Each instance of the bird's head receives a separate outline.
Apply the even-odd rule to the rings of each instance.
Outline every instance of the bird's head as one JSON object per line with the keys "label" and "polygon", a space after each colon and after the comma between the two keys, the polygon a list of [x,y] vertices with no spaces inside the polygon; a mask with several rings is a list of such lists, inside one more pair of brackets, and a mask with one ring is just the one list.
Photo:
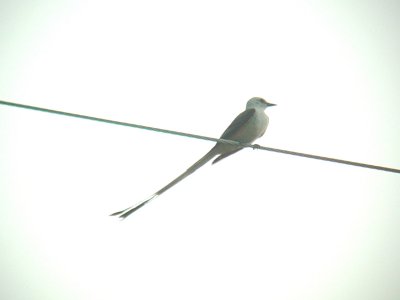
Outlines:
{"label": "bird's head", "polygon": [[247,101],[246,109],[255,108],[262,109],[266,109],[266,108],[271,106],[275,106],[276,104],[269,103],[265,100],[262,98],[258,97],[254,97]]}

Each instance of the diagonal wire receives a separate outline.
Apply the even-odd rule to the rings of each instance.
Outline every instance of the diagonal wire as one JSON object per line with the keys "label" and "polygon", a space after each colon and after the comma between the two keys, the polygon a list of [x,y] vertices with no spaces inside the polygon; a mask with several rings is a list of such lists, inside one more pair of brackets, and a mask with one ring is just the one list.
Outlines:
{"label": "diagonal wire", "polygon": [[164,133],[182,136],[192,138],[205,140],[240,146],[250,148],[269,151],[273,152],[302,157],[332,162],[366,168],[389,172],[398,173],[400,174],[400,170],[398,169],[375,165],[327,157],[291,151],[268,147],[262,146],[255,144],[246,144],[235,141],[220,139],[199,135],[164,129],[124,122],[101,118],[78,114],[43,108],[0,100],[0,104],[20,108],[55,114],[84,119],[117,125],[130,127]]}

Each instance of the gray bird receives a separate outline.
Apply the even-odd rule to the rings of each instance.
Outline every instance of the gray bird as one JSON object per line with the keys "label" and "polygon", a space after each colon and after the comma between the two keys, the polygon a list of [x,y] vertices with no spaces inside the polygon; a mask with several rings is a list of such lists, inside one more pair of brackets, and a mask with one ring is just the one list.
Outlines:
{"label": "gray bird", "polygon": [[[221,139],[231,140],[243,143],[251,143],[263,136],[268,126],[269,119],[264,110],[268,107],[276,105],[271,103],[270,103],[259,97],[253,97],[246,103],[246,110],[239,114],[222,134]],[[124,219],[134,212],[165,192],[169,189],[194,172],[216,156],[218,157],[211,163],[213,164],[243,149],[241,146],[222,143],[217,143],[211,150],[179,176],[154,194],[149,198],[123,210],[111,214],[111,216],[117,216],[120,218]]]}

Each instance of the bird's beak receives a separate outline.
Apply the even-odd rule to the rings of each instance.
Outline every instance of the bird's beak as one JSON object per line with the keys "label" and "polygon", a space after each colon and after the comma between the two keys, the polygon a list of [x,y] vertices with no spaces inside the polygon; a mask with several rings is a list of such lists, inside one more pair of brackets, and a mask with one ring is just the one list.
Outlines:
{"label": "bird's beak", "polygon": [[276,104],[268,103],[267,107],[268,105],[268,107],[272,106],[276,106]]}

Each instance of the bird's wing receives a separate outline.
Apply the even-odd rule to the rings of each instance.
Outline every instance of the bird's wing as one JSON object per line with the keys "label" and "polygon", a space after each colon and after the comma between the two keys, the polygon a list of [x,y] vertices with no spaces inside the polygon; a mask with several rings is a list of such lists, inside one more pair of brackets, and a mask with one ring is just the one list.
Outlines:
{"label": "bird's wing", "polygon": [[[255,113],[255,109],[248,109],[238,115],[223,133],[221,136],[222,139],[232,140],[236,140],[235,137],[237,137],[244,126],[252,117]],[[234,149],[230,151],[224,153],[218,156],[212,163],[213,164],[214,164],[223,159],[241,150],[243,148],[238,148],[240,149]]]}
{"label": "bird's wing", "polygon": [[256,110],[254,108],[252,109],[248,109],[239,114],[228,127],[223,133],[221,136],[222,139],[230,139],[234,137],[240,130],[246,122],[248,122],[251,117],[255,114]]}

